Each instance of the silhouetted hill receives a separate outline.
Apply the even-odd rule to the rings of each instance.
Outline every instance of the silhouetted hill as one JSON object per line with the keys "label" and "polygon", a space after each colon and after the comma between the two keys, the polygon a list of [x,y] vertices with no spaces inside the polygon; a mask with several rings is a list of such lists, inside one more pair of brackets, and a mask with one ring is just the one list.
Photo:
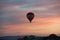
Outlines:
{"label": "silhouetted hill", "polygon": [[[41,37],[37,36],[6,36],[4,37],[0,37],[0,40],[17,40],[21,38],[25,40],[45,40],[45,38],[47,39],[51,36],[45,37]],[[57,40],[60,40],[60,37],[56,37],[59,39]],[[53,36],[53,38],[54,38],[54,37]],[[50,37],[50,39],[51,39],[51,38]]]}
{"label": "silhouetted hill", "polygon": [[[6,36],[4,37],[0,37],[0,40],[17,40],[18,38],[22,38],[26,36]],[[44,37],[36,37],[34,38],[42,39]],[[29,37],[30,37],[30,36],[29,35]],[[31,38],[32,38],[32,37],[31,36]]]}
{"label": "silhouetted hill", "polygon": [[1,40],[18,40],[16,39],[23,37],[21,36],[6,36],[4,37],[0,37]]}

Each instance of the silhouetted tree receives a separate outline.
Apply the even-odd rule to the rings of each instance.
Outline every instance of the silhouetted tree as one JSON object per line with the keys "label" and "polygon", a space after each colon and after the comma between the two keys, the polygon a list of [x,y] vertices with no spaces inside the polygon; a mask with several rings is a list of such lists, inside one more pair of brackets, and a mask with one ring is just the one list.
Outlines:
{"label": "silhouetted tree", "polygon": [[37,38],[36,37],[32,35],[28,37],[30,38],[28,39],[32,40]]}
{"label": "silhouetted tree", "polygon": [[25,40],[23,38],[19,38],[16,40]]}
{"label": "silhouetted tree", "polygon": [[58,40],[56,34],[52,34],[50,35],[43,40]]}
{"label": "silhouetted tree", "polygon": [[29,40],[28,36],[26,36],[22,38],[25,40]]}

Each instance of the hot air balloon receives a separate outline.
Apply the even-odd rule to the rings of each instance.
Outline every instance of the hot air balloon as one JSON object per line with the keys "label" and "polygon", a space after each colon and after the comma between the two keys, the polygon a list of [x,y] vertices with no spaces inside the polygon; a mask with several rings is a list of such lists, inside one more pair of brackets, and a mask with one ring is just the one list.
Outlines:
{"label": "hot air balloon", "polygon": [[28,14],[27,12],[27,17],[31,24],[31,20],[32,21],[34,17],[34,13],[30,12]]}

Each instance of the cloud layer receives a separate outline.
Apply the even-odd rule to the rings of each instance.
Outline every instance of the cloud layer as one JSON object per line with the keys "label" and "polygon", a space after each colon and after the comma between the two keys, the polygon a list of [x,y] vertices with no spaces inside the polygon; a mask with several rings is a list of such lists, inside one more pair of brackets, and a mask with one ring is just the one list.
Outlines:
{"label": "cloud layer", "polygon": [[[28,19],[26,18],[26,15],[28,12],[30,12],[30,11],[33,12],[35,14],[35,20],[33,21],[33,23],[32,23],[33,24],[33,23],[38,23],[41,22],[41,24],[46,25],[44,23],[47,23],[47,22],[41,22],[41,21],[38,21],[39,19],[45,20],[45,19],[48,21],[49,18],[52,21],[48,22],[48,25],[50,26],[50,22],[53,22],[54,25],[57,25],[59,23],[60,24],[60,21],[56,22],[56,19],[55,22],[53,22],[53,19],[55,19],[56,18],[57,20],[60,20],[60,0],[0,0],[0,4],[2,8],[0,11],[1,11],[1,16],[0,16],[0,19],[1,19],[0,22],[2,21],[3,24],[2,30],[5,30],[5,29],[3,29],[3,28],[5,28],[4,26],[6,26],[7,27],[7,25],[10,25],[11,26],[11,25],[16,25],[19,24],[18,27],[25,24],[24,24],[29,22]],[[51,19],[52,17],[53,19]],[[7,33],[7,30],[6,33]],[[55,23],[57,23],[55,24]],[[47,18],[47,19],[46,19]],[[37,19],[38,19],[38,20]],[[0,24],[1,24],[1,23]],[[52,24],[52,23],[51,23]],[[37,26],[37,25],[36,25]],[[8,27],[9,27],[9,26]],[[14,27],[14,26],[13,26]],[[8,28],[9,29],[9,28]],[[17,28],[18,29],[18,28]],[[23,29],[24,29],[24,28]],[[58,29],[58,28],[57,28]],[[54,29],[55,30],[55,29]],[[9,30],[10,31],[10,30]],[[25,32],[25,31],[24,31]],[[22,32],[23,33],[23,32]],[[55,33],[55,32],[54,32]],[[59,33],[58,34],[59,34]],[[5,34],[4,34],[5,35]]]}

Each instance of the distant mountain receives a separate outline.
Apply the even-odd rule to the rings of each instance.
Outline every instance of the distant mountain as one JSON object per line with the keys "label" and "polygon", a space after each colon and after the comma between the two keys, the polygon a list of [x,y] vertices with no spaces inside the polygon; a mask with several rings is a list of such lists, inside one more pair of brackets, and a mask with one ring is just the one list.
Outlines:
{"label": "distant mountain", "polygon": [[[32,36],[3,36],[5,37],[0,37],[0,40],[16,40],[20,38],[22,38],[26,37],[24,38],[28,37],[29,39],[33,38],[32,39],[34,38],[34,40],[41,40],[45,38],[49,38],[48,37],[44,37]],[[60,40],[60,38],[60,37],[56,37],[59,38],[59,40]],[[50,36],[49,35],[49,37],[50,37]]]}
{"label": "distant mountain", "polygon": [[6,36],[4,37],[0,37],[0,40],[18,40],[16,39],[23,37],[21,36]]}
{"label": "distant mountain", "polygon": [[[0,40],[17,40],[19,38],[23,38],[25,36],[6,36],[4,37],[0,37]],[[38,37],[36,38],[42,39],[44,37]]]}

